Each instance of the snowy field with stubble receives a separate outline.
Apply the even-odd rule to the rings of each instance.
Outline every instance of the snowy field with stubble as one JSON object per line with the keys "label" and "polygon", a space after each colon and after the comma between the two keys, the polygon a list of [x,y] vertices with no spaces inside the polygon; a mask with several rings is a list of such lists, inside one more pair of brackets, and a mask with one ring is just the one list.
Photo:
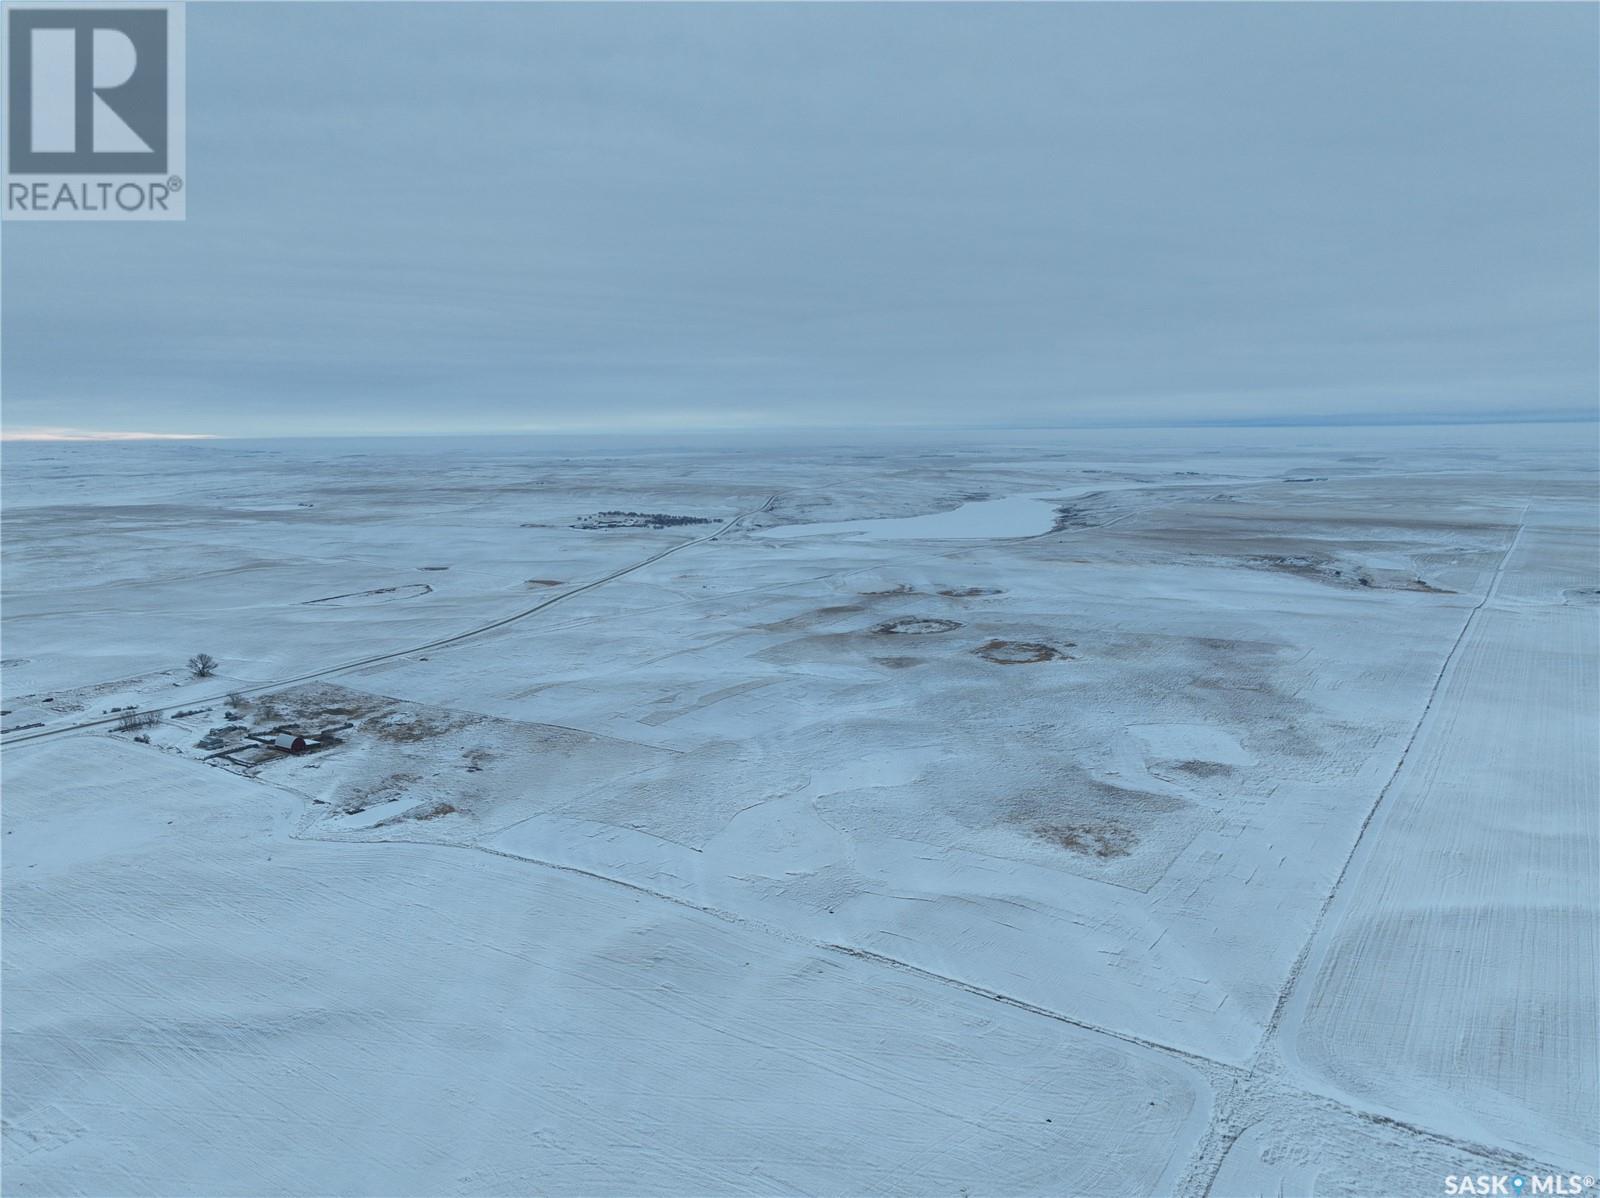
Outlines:
{"label": "snowy field with stubble", "polygon": [[[516,1194],[1435,1195],[1456,1175],[1591,1177],[1600,1171],[1597,1040],[1600,571],[1593,425],[941,435],[704,444],[520,439],[7,445],[4,456],[4,1189],[12,1195]],[[203,651],[219,664],[197,679],[185,663]]]}

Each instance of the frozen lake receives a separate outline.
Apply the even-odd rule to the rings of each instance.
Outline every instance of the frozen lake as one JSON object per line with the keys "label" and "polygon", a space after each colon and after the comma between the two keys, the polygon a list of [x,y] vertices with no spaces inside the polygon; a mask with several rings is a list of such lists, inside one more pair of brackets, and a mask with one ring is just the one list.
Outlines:
{"label": "frozen lake", "polygon": [[1055,506],[1048,497],[1021,496],[1001,499],[968,502],[954,509],[910,517],[868,519],[784,526],[763,530],[756,535],[766,537],[803,537],[833,535],[880,541],[892,540],[1018,538],[1036,536],[1050,531],[1055,522]]}

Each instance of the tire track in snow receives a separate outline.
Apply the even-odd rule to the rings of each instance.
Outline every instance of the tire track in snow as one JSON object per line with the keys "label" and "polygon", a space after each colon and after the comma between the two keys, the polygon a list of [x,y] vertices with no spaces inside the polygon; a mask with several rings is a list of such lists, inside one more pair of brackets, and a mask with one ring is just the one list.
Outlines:
{"label": "tire track in snow", "polygon": [[1465,640],[1478,615],[1497,593],[1506,566],[1523,535],[1529,505],[1525,504],[1520,515],[1517,530],[1499,561],[1482,598],[1470,609],[1433,682],[1423,707],[1392,772],[1376,797],[1358,831],[1343,865],[1321,907],[1312,928],[1281,989],[1258,1046],[1251,1072],[1259,1068],[1275,1039],[1291,996],[1299,981],[1305,965],[1325,925],[1327,917],[1366,839],[1369,830],[1400,775]]}
{"label": "tire track in snow", "polygon": [[1327,918],[1376,819],[1408,759],[1445,680],[1478,615],[1497,594],[1506,566],[1523,535],[1530,503],[1523,503],[1515,532],[1506,547],[1479,601],[1469,610],[1436,675],[1423,706],[1391,774],[1375,798],[1359,828],[1348,853],[1279,992],[1251,1062],[1226,1092],[1219,1094],[1211,1128],[1197,1150],[1183,1192],[1209,1198],[1231,1148],[1256,1120],[1239,1120],[1241,1110],[1258,1107],[1265,1092],[1293,1094],[1321,1105],[1331,1105],[1371,1124],[1396,1128],[1437,1143],[1489,1159],[1504,1161],[1526,1173],[1561,1173],[1560,1169],[1518,1153],[1484,1145],[1287,1087],[1266,1072],[1288,1004],[1327,922]]}

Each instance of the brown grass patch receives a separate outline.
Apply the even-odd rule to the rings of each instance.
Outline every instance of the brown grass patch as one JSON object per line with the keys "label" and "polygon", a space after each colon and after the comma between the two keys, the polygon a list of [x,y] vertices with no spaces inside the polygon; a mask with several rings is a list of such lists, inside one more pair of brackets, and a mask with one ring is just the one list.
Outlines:
{"label": "brown grass patch", "polygon": [[1031,664],[1054,660],[1074,660],[1071,656],[1052,646],[1044,643],[991,640],[972,651],[977,655],[993,663],[1004,665]]}
{"label": "brown grass patch", "polygon": [[1081,824],[1043,825],[1034,829],[1034,835],[1064,849],[1083,855],[1106,859],[1129,856],[1138,841],[1132,831],[1120,825],[1107,823],[1097,825]]}
{"label": "brown grass patch", "polygon": [[431,820],[459,812],[458,808],[450,802],[441,802],[432,805],[409,817],[418,820]]}
{"label": "brown grass patch", "polygon": [[1172,768],[1195,777],[1208,778],[1230,775],[1234,772],[1234,767],[1225,764],[1201,760],[1191,759],[1175,763]]}
{"label": "brown grass patch", "polygon": [[412,785],[420,781],[420,776],[413,773],[394,773],[366,788],[355,788],[340,801],[336,808],[344,814],[358,814],[370,807],[397,799]]}
{"label": "brown grass patch", "polygon": [[436,716],[430,713],[406,711],[392,711],[368,720],[361,728],[362,732],[377,739],[391,743],[413,743],[429,740],[469,725],[473,719],[445,716]]}

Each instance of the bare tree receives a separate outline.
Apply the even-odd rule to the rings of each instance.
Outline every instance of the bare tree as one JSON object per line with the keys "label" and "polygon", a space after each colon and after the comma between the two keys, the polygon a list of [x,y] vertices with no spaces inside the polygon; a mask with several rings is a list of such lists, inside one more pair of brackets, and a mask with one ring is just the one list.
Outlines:
{"label": "bare tree", "polygon": [[250,706],[250,700],[243,694],[237,692],[227,695],[227,704],[230,709],[237,711],[242,711]]}
{"label": "bare tree", "polygon": [[208,654],[200,653],[189,659],[187,664],[193,675],[198,678],[206,678],[214,674],[218,664],[216,660]]}

